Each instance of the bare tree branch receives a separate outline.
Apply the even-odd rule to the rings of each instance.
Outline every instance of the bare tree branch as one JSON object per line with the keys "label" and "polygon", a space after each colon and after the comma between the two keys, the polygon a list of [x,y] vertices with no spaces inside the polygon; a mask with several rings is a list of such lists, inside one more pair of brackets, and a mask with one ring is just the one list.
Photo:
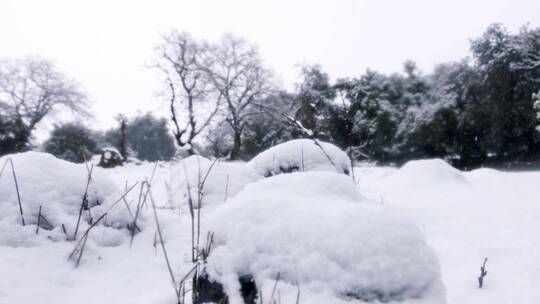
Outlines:
{"label": "bare tree branch", "polygon": [[[187,34],[173,31],[163,37],[163,42],[156,50],[157,58],[151,67],[163,73],[167,89],[170,93],[169,103],[171,115],[171,120],[174,126],[174,135],[178,146],[187,148],[188,154],[195,154],[192,143],[197,136],[206,129],[217,114],[221,103],[221,94],[210,87],[210,83],[206,73],[202,70],[200,62],[205,55],[206,49],[197,41]],[[185,121],[185,126],[180,125]],[[176,111],[180,107],[182,111]]]}

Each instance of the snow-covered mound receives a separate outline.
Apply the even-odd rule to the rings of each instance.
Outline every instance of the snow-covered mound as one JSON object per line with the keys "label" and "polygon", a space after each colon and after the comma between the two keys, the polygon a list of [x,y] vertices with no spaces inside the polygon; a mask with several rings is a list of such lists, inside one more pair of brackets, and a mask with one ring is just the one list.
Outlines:
{"label": "snow-covered mound", "polygon": [[394,185],[404,185],[402,184],[419,186],[426,185],[426,186],[433,185],[449,184],[452,185],[464,185],[468,184],[467,179],[463,173],[450,165],[443,160],[439,159],[428,159],[426,160],[419,160],[409,161],[393,174],[389,177]]}
{"label": "snow-covered mound", "polygon": [[432,250],[428,247],[420,230],[389,207],[364,200],[357,190],[351,178],[341,174],[326,172],[305,172],[275,176],[249,185],[234,198],[216,209],[208,219],[210,230],[215,232],[216,245],[209,258],[209,271],[216,279],[224,284],[226,291],[233,300],[238,297],[238,275],[252,274],[258,284],[275,279],[278,273],[285,284],[299,284],[302,289],[333,294],[335,298],[350,298],[365,301],[379,300],[383,302],[404,301],[415,299],[416,303],[444,303],[444,289],[441,282],[438,262]]}
{"label": "snow-covered mound", "polygon": [[[76,164],[58,159],[48,153],[28,152],[10,155],[0,158],[0,166],[4,165],[7,159],[12,158],[18,183],[20,197],[26,225],[37,225],[39,208],[42,205],[41,214],[54,229],[60,231],[62,223],[66,228],[68,232],[73,233],[87,182],[88,174],[84,164]],[[16,226],[20,231],[15,234],[23,233],[24,229],[35,230],[37,226],[22,228],[16,189],[9,162],[0,178],[0,220],[3,227]],[[120,195],[116,186],[105,173],[95,168],[92,177],[88,190],[88,206],[97,217],[107,203],[107,199],[111,194]],[[9,242],[5,233],[0,243]]]}
{"label": "snow-covered mound", "polygon": [[215,163],[212,161],[200,156],[192,156],[182,160],[173,166],[171,176],[169,183],[169,199],[174,207],[178,207],[186,203],[188,199],[188,183],[194,205],[198,207],[198,194],[199,184],[203,183],[201,192],[202,196],[202,205],[224,202],[227,198],[231,198],[244,188],[246,184],[256,181],[261,178],[254,170],[242,163],[229,163],[217,161]]}
{"label": "snow-covered mound", "polygon": [[[252,159],[248,164],[253,168],[261,175],[266,177],[276,175],[282,173],[288,173],[296,171],[328,171],[349,174],[350,170],[350,160],[346,153],[334,145],[326,142],[318,141],[323,149],[316,145],[314,141],[309,139],[298,139],[288,141],[270,148],[262,152]],[[332,163],[328,158],[332,158]]]}

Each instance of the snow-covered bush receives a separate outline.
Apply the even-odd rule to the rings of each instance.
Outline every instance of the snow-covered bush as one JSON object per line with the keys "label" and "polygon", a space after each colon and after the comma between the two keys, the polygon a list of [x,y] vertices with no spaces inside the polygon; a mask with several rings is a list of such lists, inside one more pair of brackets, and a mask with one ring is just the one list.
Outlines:
{"label": "snow-covered bush", "polygon": [[171,176],[169,183],[169,196],[170,202],[175,207],[179,207],[187,202],[188,198],[188,184],[191,191],[191,197],[196,208],[198,205],[198,196],[199,186],[204,181],[201,191],[203,205],[216,203],[225,201],[226,198],[231,198],[244,188],[245,185],[260,179],[256,172],[243,163],[212,161],[200,156],[192,156],[182,160],[173,166]]}
{"label": "snow-covered bush", "polygon": [[329,143],[319,141],[321,148],[313,140],[307,139],[295,139],[275,146],[262,152],[252,159],[248,164],[253,168],[261,175],[266,177],[284,173],[288,173],[296,171],[328,171],[349,174],[350,170],[350,160],[346,153],[334,145]]}
{"label": "snow-covered bush", "polygon": [[97,151],[93,133],[89,128],[78,122],[73,122],[60,125],[55,125],[48,140],[43,145],[45,151],[61,159],[77,163],[82,163],[89,159],[93,153]]}
{"label": "snow-covered bush", "polygon": [[421,160],[409,161],[398,170],[390,177],[391,181],[394,185],[411,186],[435,186],[443,184],[446,185],[465,185],[469,183],[463,173],[450,165],[443,160],[439,159],[428,159],[426,160]]}
{"label": "snow-covered bush", "polygon": [[209,229],[215,232],[216,245],[210,256],[208,270],[216,280],[221,281],[232,302],[240,298],[238,276],[248,274],[253,275],[258,285],[275,279],[279,272],[282,284],[301,285],[303,290],[331,293],[334,298],[389,302],[413,300],[417,303],[444,303],[444,289],[441,282],[438,261],[431,248],[427,246],[421,231],[389,207],[368,201],[359,194],[350,178],[341,174],[325,172],[307,172],[274,176],[246,186],[236,197],[216,209],[208,219]]}
{"label": "snow-covered bush", "polygon": [[[58,159],[47,153],[28,152],[18,154],[8,155],[0,158],[0,167],[4,164],[8,158],[12,159],[17,177],[20,196],[26,226],[37,225],[39,208],[42,205],[41,214],[56,232],[62,232],[62,223],[69,234],[73,234],[86,187],[88,174],[84,164],[76,164]],[[24,229],[36,230],[36,226],[32,228],[22,228],[17,196],[14,180],[9,163],[0,178],[0,221],[3,226],[17,227],[17,234],[22,234]],[[116,186],[102,170],[94,168],[91,181],[88,188],[87,197],[89,210],[84,211],[85,219],[90,213],[95,218],[99,217],[107,208],[112,199],[111,195],[121,196]],[[125,221],[129,220],[123,215],[109,217],[105,223],[112,226],[119,225],[116,221]]]}

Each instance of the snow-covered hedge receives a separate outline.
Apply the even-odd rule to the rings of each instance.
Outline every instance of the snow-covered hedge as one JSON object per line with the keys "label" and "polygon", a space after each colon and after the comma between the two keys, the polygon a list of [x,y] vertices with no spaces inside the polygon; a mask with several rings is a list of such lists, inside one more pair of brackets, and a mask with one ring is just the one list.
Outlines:
{"label": "snow-covered hedge", "polygon": [[169,199],[174,207],[179,207],[187,203],[188,197],[187,184],[189,184],[194,205],[198,206],[198,196],[199,186],[208,174],[201,191],[202,197],[202,205],[224,202],[226,198],[230,198],[237,194],[247,184],[256,181],[260,178],[254,170],[242,163],[229,163],[218,161],[214,162],[201,156],[192,156],[182,160],[173,166],[171,176],[169,183]]}
{"label": "snow-covered hedge", "polygon": [[[321,147],[317,146],[313,140],[307,139],[295,139],[272,147],[262,152],[252,159],[248,164],[253,168],[261,175],[267,177],[282,173],[288,173],[298,171],[328,171],[349,174],[350,170],[350,160],[346,153],[334,145],[326,142],[319,141]],[[328,158],[332,158],[332,163]]]}
{"label": "snow-covered hedge", "polygon": [[[61,232],[61,227],[63,223],[68,232],[73,234],[87,181],[88,174],[84,164],[76,164],[58,159],[48,153],[30,152],[16,154],[0,157],[0,166],[4,165],[8,157],[12,159],[17,177],[22,208],[27,228],[22,228],[16,189],[9,162],[0,178],[0,222],[3,227],[16,227],[19,232],[12,231],[18,235],[24,229],[35,230],[38,219],[39,206],[42,206],[41,214],[52,226],[56,232]],[[100,169],[94,168],[92,179],[88,189],[88,205],[95,219],[104,212],[107,205],[113,199],[112,195],[119,197],[121,193],[105,173]],[[4,239],[0,239],[0,243],[16,241],[16,238],[8,238],[10,233],[2,233]],[[115,217],[112,213],[105,224],[114,225]],[[88,211],[85,211],[83,216],[87,217]]]}
{"label": "snow-covered hedge", "polygon": [[351,178],[341,174],[325,172],[306,172],[275,176],[247,186],[234,198],[216,209],[209,218],[209,229],[215,232],[216,246],[209,258],[209,271],[216,279],[224,284],[226,291],[233,300],[238,298],[238,275],[253,274],[258,285],[275,279],[278,273],[285,284],[299,284],[303,289],[326,290],[337,298],[350,298],[365,301],[379,300],[383,302],[419,300],[413,303],[445,303],[437,258],[426,242],[420,230],[389,207],[368,201],[359,194]]}

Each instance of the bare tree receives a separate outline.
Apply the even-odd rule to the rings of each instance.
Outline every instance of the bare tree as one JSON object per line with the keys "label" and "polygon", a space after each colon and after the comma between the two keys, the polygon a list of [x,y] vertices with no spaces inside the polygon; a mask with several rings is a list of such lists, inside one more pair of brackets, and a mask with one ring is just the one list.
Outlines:
{"label": "bare tree", "polygon": [[[163,43],[156,48],[157,60],[151,65],[161,72],[164,77],[166,88],[170,95],[169,103],[172,122],[174,126],[174,136],[177,144],[181,147],[185,148],[190,155],[195,153],[192,142],[210,123],[219,110],[222,95],[211,87],[206,71],[201,67],[201,63],[206,56],[207,48],[202,47],[202,44],[194,40],[189,34],[173,31],[163,37]],[[179,106],[181,110],[177,111]]]}
{"label": "bare tree", "polygon": [[225,122],[231,127],[233,134],[233,145],[230,154],[230,159],[238,159],[241,145],[242,133],[248,121],[249,116],[261,113],[260,108],[252,106],[255,102],[264,100],[264,99],[271,89],[270,81],[271,73],[263,67],[261,58],[256,47],[245,40],[237,37],[231,34],[223,35],[223,37],[219,44],[210,45],[206,45],[207,51],[202,66],[208,75],[214,88],[219,92],[222,97],[226,114]]}
{"label": "bare tree", "polygon": [[[2,146],[11,145],[12,151],[2,149],[0,152],[7,153],[19,151],[27,146],[32,132],[41,121],[56,110],[62,108],[70,110],[74,114],[85,117],[90,116],[89,107],[86,96],[76,82],[57,71],[53,63],[44,59],[33,57],[18,60],[8,59],[0,60],[0,122],[12,129],[10,135],[4,138],[0,135],[0,142],[5,140],[8,144]],[[8,141],[16,139],[17,143],[12,144]]]}

